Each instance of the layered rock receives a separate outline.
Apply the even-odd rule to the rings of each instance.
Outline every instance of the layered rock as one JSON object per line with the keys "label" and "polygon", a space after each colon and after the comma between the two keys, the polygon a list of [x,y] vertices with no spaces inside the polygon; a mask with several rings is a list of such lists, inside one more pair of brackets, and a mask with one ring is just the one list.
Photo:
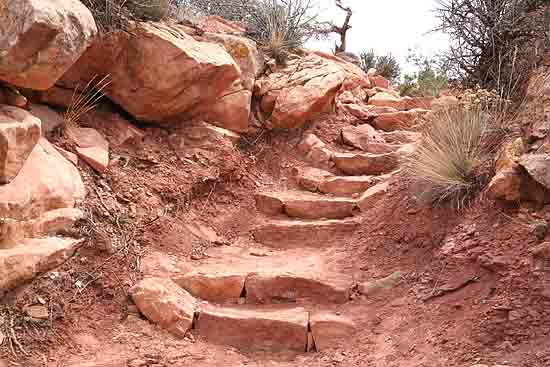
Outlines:
{"label": "layered rock", "polygon": [[18,175],[30,154],[37,144],[41,134],[41,121],[26,111],[16,107],[4,105],[0,105],[0,183],[4,184],[10,182]]}
{"label": "layered rock", "polygon": [[49,89],[67,71],[86,49],[97,32],[96,25],[91,13],[83,4],[76,0],[7,0],[0,3],[0,79],[20,87],[39,90]]}

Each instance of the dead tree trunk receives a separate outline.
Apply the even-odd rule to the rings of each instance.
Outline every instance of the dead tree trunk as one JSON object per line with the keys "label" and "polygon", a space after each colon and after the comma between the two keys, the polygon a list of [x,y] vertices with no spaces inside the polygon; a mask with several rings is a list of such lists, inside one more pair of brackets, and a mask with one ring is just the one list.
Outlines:
{"label": "dead tree trunk", "polygon": [[340,38],[340,45],[336,44],[335,47],[335,54],[341,53],[346,51],[346,47],[347,45],[346,41],[347,31],[353,27],[349,24],[350,20],[353,13],[350,7],[344,7],[341,2],[341,0],[336,0],[336,6],[343,10],[347,13],[344,23],[341,27],[334,25],[332,27],[332,32],[339,34]]}

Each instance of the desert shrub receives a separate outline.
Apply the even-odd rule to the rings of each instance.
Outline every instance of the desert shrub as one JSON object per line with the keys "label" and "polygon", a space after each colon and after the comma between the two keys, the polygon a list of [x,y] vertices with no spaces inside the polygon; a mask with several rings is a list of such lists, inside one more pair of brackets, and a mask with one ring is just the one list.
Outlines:
{"label": "desert shrub", "polygon": [[401,73],[401,69],[399,64],[396,58],[391,54],[377,56],[372,49],[368,51],[364,51],[360,53],[361,64],[361,68],[366,72],[372,68],[376,69],[378,74],[383,76],[387,79],[393,81],[397,80]]}
{"label": "desert shrub", "polygon": [[460,78],[463,85],[470,87],[478,85],[486,89],[497,90],[499,94],[508,98],[520,91],[529,72],[541,62],[542,56],[550,48],[550,10],[544,8],[550,4],[549,0],[438,0],[437,14],[439,19],[438,29],[450,35],[450,46],[446,57],[454,77]]}
{"label": "desert shrub", "polygon": [[180,0],[82,0],[83,4],[89,8],[95,19],[100,31],[105,32],[126,28],[129,21],[157,21],[162,19],[168,17],[176,6],[180,6]]}
{"label": "desert shrub", "polygon": [[495,135],[492,112],[477,105],[466,106],[454,106],[445,108],[433,113],[421,129],[422,137],[414,154],[408,157],[405,166],[405,172],[423,188],[421,196],[435,202],[449,201],[457,208],[464,207],[490,177],[490,160],[491,154],[499,143],[499,135]]}
{"label": "desert shrub", "polygon": [[359,55],[361,62],[361,67],[363,71],[368,72],[368,70],[373,69],[371,68],[376,68],[376,63],[377,57],[373,49],[366,51],[362,51]]}
{"label": "desert shrub", "polygon": [[403,80],[399,88],[401,95],[429,97],[439,97],[442,90],[448,87],[447,68],[443,61],[435,57],[428,57],[423,55],[419,50],[409,49],[409,53],[407,57],[407,62],[416,68],[418,72],[405,74]]}
{"label": "desert shrub", "polygon": [[263,46],[278,62],[284,63],[287,54],[289,50],[301,46],[305,41],[314,36],[319,32],[314,3],[312,0],[258,0],[253,8],[249,9],[249,14],[245,20],[249,35]]}

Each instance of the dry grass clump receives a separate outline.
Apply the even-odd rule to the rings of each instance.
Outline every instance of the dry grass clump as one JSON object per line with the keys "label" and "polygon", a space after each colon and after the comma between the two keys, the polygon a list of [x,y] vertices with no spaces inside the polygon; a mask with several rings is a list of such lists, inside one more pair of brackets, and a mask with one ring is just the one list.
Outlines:
{"label": "dry grass clump", "polygon": [[490,163],[491,153],[494,152],[500,140],[500,134],[494,124],[496,120],[489,110],[478,105],[468,108],[461,106],[454,106],[446,108],[434,113],[429,120],[421,129],[422,138],[418,145],[416,152],[408,158],[405,165],[407,174],[418,182],[422,188],[421,197],[427,198],[433,202],[450,202],[455,208],[463,208],[484,184],[490,176],[491,167]]}
{"label": "dry grass clump", "polygon": [[83,4],[90,9],[101,32],[107,32],[121,29],[125,29],[130,21],[157,21],[168,17],[178,4],[177,0],[82,0]]}
{"label": "dry grass clump", "polygon": [[268,53],[279,63],[285,63],[287,54],[291,49],[299,47],[309,38],[313,36],[317,15],[313,12],[314,6],[312,0],[259,0],[254,8],[250,10],[250,14],[246,21],[249,31],[250,36],[263,45]]}
{"label": "dry grass clump", "polygon": [[100,100],[104,95],[103,90],[111,83],[109,74],[99,79],[98,76],[94,76],[80,92],[79,87],[75,88],[70,104],[64,114],[65,127],[78,125],[80,118],[95,108]]}

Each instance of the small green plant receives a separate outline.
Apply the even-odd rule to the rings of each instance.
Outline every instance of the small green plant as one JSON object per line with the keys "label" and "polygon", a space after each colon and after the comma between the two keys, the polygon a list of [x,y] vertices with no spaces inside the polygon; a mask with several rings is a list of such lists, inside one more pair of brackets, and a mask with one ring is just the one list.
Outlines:
{"label": "small green plant", "polygon": [[423,56],[418,50],[409,50],[407,61],[415,66],[418,71],[415,73],[411,73],[405,74],[399,89],[401,95],[408,96],[439,97],[442,90],[448,87],[448,80],[446,68],[438,63],[436,59]]}
{"label": "small green plant", "polygon": [[407,158],[406,171],[410,177],[419,182],[422,187],[421,197],[426,197],[435,202],[449,201],[457,208],[464,207],[483,184],[488,176],[483,171],[492,150],[492,132],[489,113],[479,107],[465,108],[461,106],[454,106],[435,112],[421,130],[422,137],[414,154]]}
{"label": "small green plant", "polygon": [[64,114],[65,127],[78,125],[81,117],[95,108],[100,99],[104,96],[103,92],[110,83],[109,77],[111,76],[107,75],[100,79],[96,76],[93,77],[79,93],[79,88],[75,88],[71,102]]}
{"label": "small green plant", "polygon": [[367,51],[360,52],[361,68],[366,72],[372,68],[376,69],[377,73],[382,76],[391,81],[396,81],[400,77],[401,73],[401,69],[399,64],[396,58],[391,54],[377,56],[372,48],[371,50]]}

